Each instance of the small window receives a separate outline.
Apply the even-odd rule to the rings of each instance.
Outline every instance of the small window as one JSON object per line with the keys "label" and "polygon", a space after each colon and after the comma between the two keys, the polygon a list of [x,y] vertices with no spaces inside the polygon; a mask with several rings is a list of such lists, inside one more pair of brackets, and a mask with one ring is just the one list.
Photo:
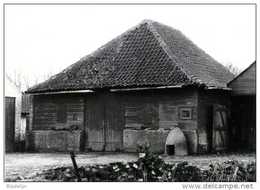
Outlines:
{"label": "small window", "polygon": [[192,108],[180,108],[179,111],[179,115],[181,120],[191,120],[192,118]]}
{"label": "small window", "polygon": [[67,106],[64,104],[58,104],[57,107],[57,114],[56,112],[57,116],[57,123],[66,123],[67,121]]}

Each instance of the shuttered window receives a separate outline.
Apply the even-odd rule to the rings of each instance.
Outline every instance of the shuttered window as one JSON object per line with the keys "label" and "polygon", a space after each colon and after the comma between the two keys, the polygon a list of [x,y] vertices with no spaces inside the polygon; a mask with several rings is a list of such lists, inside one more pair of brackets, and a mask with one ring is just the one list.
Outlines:
{"label": "shuttered window", "polygon": [[67,106],[64,104],[58,104],[57,107],[57,114],[56,112],[57,118],[57,123],[66,123],[67,121]]}
{"label": "shuttered window", "polygon": [[125,127],[128,128],[143,129],[145,128],[158,129],[158,108],[157,104],[153,103],[141,103],[137,104],[131,103],[133,104],[128,104],[125,108]]}

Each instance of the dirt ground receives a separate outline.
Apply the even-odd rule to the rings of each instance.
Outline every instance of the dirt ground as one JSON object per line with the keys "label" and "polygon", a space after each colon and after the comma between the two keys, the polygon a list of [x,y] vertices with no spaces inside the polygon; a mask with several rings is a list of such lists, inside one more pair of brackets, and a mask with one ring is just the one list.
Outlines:
{"label": "dirt ground", "polygon": [[[55,167],[66,166],[73,166],[69,154],[57,153],[14,153],[10,154],[5,154],[5,180],[8,180],[17,178],[21,179],[29,177],[41,172],[43,170]],[[179,157],[173,156],[166,156],[162,155],[162,158],[167,162],[172,162],[187,161],[193,164],[198,165],[202,167],[207,167],[210,162],[221,162],[232,159],[244,162],[248,162],[257,160],[254,153],[248,153],[246,154],[224,154],[218,155],[214,154],[210,155],[190,156]],[[137,154],[115,153],[88,153],[86,154],[80,154],[76,155],[76,160],[79,167],[83,165],[102,164],[121,161],[123,162],[134,161],[138,158]]]}

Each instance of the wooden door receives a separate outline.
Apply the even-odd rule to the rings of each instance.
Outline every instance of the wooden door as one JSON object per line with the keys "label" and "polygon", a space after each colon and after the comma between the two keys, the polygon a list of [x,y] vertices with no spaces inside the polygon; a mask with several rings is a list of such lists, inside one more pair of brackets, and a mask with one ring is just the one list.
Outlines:
{"label": "wooden door", "polygon": [[87,119],[86,125],[87,139],[87,143],[86,148],[93,151],[115,151],[122,150],[123,138],[123,116],[122,118],[123,113],[121,107],[121,105],[118,98],[115,97],[114,94],[103,93],[98,95],[94,95],[90,97],[87,97],[86,109]]}
{"label": "wooden door", "polygon": [[91,151],[104,151],[105,145],[105,138],[104,133],[105,135],[104,126],[104,109],[103,102],[101,97],[97,95],[93,95],[95,96],[90,96],[86,97],[86,115],[87,119],[86,124],[87,140],[86,149],[90,150]]}
{"label": "wooden door", "polygon": [[123,132],[124,120],[123,122],[124,117],[124,113],[120,100],[119,96],[116,95],[118,94],[106,94],[103,99],[105,100],[104,105],[105,103],[105,116],[104,120],[105,128],[104,126],[105,132],[105,151],[117,151],[122,150],[123,146]]}
{"label": "wooden door", "polygon": [[228,111],[225,106],[219,105],[214,105],[213,108],[213,126],[212,145],[213,151],[222,151],[227,149],[228,147]]}
{"label": "wooden door", "polygon": [[15,129],[15,97],[5,97],[5,150],[6,152],[10,152],[14,151],[14,147]]}

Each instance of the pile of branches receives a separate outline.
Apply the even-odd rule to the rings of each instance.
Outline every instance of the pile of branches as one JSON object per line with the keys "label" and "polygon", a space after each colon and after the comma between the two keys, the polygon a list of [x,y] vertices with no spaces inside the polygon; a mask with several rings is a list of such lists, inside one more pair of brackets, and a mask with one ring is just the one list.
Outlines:
{"label": "pile of branches", "polygon": [[60,167],[47,170],[40,174],[44,181],[78,181],[87,182],[97,182],[101,181],[104,182],[108,181],[125,182],[141,182],[145,181],[152,182],[232,182],[251,182],[256,181],[256,166],[255,161],[247,164],[242,163],[232,160],[221,163],[210,164],[208,169],[202,169],[185,161],[183,162],[169,164],[164,162],[164,160],[159,156],[146,151],[137,161],[128,163],[118,162],[112,163],[105,165],[99,164],[101,165],[86,166],[77,168],[77,172],[73,167]]}

